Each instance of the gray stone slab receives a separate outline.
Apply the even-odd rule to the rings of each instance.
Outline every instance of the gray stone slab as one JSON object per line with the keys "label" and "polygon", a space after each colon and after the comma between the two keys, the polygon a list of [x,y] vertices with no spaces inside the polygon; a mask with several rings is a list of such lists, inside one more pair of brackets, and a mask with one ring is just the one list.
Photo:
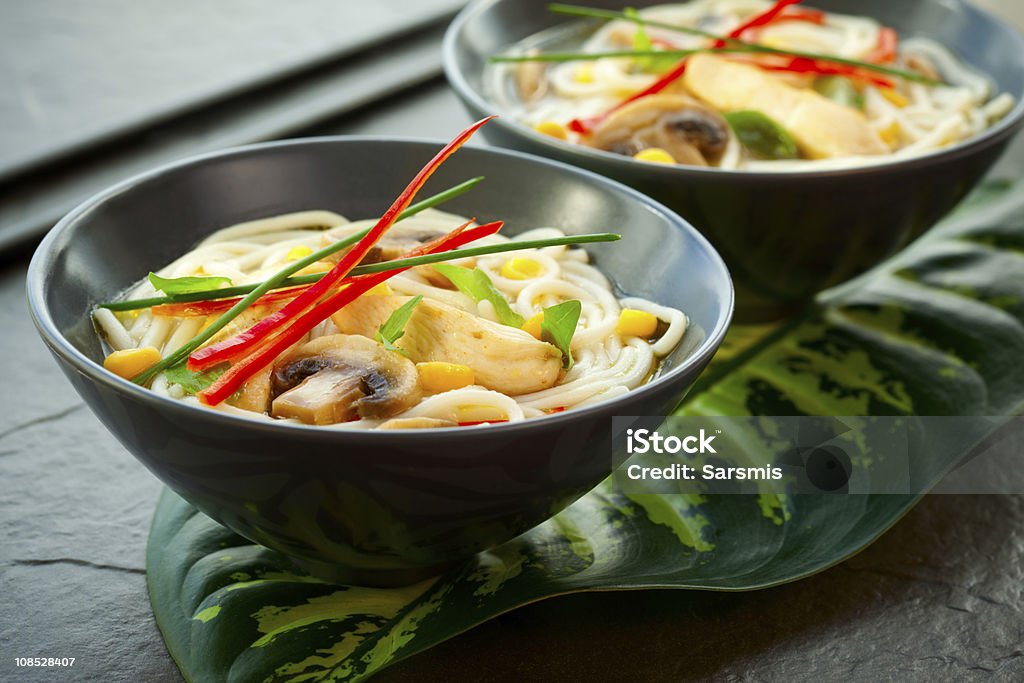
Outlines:
{"label": "gray stone slab", "polygon": [[0,3],[0,163],[0,177],[79,148],[273,80],[372,44],[409,26],[442,17],[462,4],[457,0],[378,0],[369,3],[332,0],[236,0],[159,2],[155,0],[101,0],[82,4],[59,0]]}
{"label": "gray stone slab", "polygon": [[[429,681],[649,681],[728,680],[733,681],[1024,680],[1024,496],[930,496],[876,543],[856,557],[816,577],[791,585],[754,593],[651,592],[571,596],[531,606],[502,617],[382,673],[376,680],[394,683]],[[113,440],[81,404],[37,338],[25,311],[23,279],[26,261],[20,257],[0,269],[0,369],[4,394],[0,439],[0,681],[181,681],[153,623],[143,582],[145,535],[160,484]],[[435,82],[386,105],[306,131],[312,133],[400,134],[444,138],[469,120],[440,82]],[[75,667],[61,671],[14,669],[14,656],[77,656]],[[1002,170],[1019,176],[1024,156],[1020,143]]]}
{"label": "gray stone slab", "polygon": [[437,79],[442,69],[438,48],[445,26],[442,22],[408,36],[384,55],[364,54],[327,67],[312,70],[275,87],[259,89],[175,119],[146,134],[131,135],[118,142],[47,167],[46,171],[24,174],[0,184],[0,250],[43,233],[72,208],[90,196],[123,179],[182,158],[229,147],[302,134],[315,124],[332,120],[418,84]]}

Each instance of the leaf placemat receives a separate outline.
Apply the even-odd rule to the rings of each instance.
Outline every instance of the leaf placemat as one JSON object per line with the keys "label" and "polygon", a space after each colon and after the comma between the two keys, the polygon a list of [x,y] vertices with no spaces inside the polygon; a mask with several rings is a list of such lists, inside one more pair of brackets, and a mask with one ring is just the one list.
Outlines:
{"label": "leaf placemat", "polygon": [[[697,496],[624,493],[609,480],[546,523],[436,579],[397,589],[336,585],[288,572],[279,556],[224,529],[168,490],[159,501],[146,554],[151,603],[170,652],[189,681],[356,681],[498,615],[537,600],[577,591],[648,588],[752,589],[788,582],[820,571],[858,552],[898,520],[919,498],[912,495]],[[679,409],[687,415],[1019,415],[1024,408],[1024,197],[1005,186],[984,188],[971,203],[904,252],[865,276],[821,296],[815,309],[771,331],[736,329],[725,357],[711,367]],[[967,453],[963,443],[931,444],[921,475],[931,484]]]}

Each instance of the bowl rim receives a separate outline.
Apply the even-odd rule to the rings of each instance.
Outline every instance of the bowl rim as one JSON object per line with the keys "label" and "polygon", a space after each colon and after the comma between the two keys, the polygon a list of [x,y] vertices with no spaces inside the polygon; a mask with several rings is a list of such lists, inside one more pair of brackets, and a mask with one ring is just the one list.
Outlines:
{"label": "bowl rim", "polygon": [[[888,159],[849,168],[770,170],[726,169],[719,168],[646,163],[606,151],[588,148],[542,134],[509,116],[501,116],[493,123],[499,128],[547,149],[546,153],[581,157],[591,162],[609,165],[621,173],[645,171],[666,180],[684,180],[689,176],[727,178],[731,176],[757,181],[776,181],[791,177],[801,180],[811,177],[831,178],[867,175],[882,171],[915,171],[939,162],[964,157],[1014,135],[1024,122],[1024,91],[1012,94],[1015,98],[1014,107],[999,121],[981,133],[951,146],[900,159]],[[470,85],[459,66],[457,41],[470,21],[506,0],[473,0],[459,12],[446,30],[442,48],[443,67],[449,84],[460,98],[482,112],[495,111],[498,107]],[[952,4],[957,10],[978,16],[990,27],[1005,31],[1008,38],[1016,43],[1015,54],[1024,55],[1024,34],[990,12],[964,0],[920,0],[948,6]],[[1024,58],[1019,64],[1024,71]]]}
{"label": "bowl rim", "polygon": [[420,137],[359,135],[355,136],[323,136],[288,139],[233,147],[183,158],[134,175],[92,195],[69,212],[49,230],[33,253],[26,276],[27,301],[30,315],[40,336],[53,353],[77,372],[113,391],[180,415],[243,426],[280,435],[291,432],[330,439],[416,440],[433,435],[482,435],[480,430],[501,435],[538,428],[555,428],[606,412],[618,405],[655,391],[678,380],[679,376],[709,361],[717,351],[730,326],[735,306],[735,289],[727,265],[707,239],[686,220],[665,206],[628,186],[585,169],[531,154],[489,146],[467,145],[470,149],[499,157],[511,157],[582,177],[587,182],[617,193],[660,216],[670,227],[684,232],[719,271],[727,287],[716,326],[705,331],[705,337],[678,367],[625,394],[585,407],[513,422],[414,430],[357,430],[293,423],[208,409],[156,393],[108,371],[77,348],[61,333],[46,304],[45,291],[46,276],[58,238],[98,206],[144,183],[154,181],[165,175],[215,160],[255,155],[278,148],[313,148],[325,144],[420,145],[440,149],[447,141]]}

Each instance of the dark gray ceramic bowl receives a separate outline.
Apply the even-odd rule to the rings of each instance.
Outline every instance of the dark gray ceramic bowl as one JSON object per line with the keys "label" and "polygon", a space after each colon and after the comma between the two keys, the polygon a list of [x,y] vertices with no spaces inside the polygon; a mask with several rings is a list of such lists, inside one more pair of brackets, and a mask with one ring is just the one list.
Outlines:
{"label": "dark gray ceramic bowl", "polygon": [[[771,319],[798,307],[818,292],[866,270],[913,240],[956,205],[998,158],[1024,118],[1024,39],[1005,23],[960,0],[817,0],[809,4],[825,10],[876,17],[902,34],[934,37],[995,81],[1000,91],[1012,93],[1019,102],[1009,115],[984,134],[940,152],[905,161],[849,170],[773,173],[644,164],[622,156],[573,145],[539,134],[506,115],[483,131],[495,144],[543,155],[596,171],[635,187],[681,214],[707,236],[727,261],[737,288],[737,320],[744,321]],[[576,20],[547,12],[548,0],[477,0],[464,9],[449,28],[443,52],[448,80],[468,110],[475,115],[503,113],[485,91],[482,75],[489,57],[542,30]],[[664,4],[666,0],[593,0],[581,4],[606,9]]]}
{"label": "dark gray ceramic bowl", "polygon": [[609,438],[612,415],[664,415],[673,408],[709,361],[725,334],[733,308],[733,289],[724,263],[702,236],[678,216],[631,189],[580,169],[516,153],[466,147],[449,160],[429,183],[422,197],[478,174],[487,181],[444,208],[484,220],[505,219],[507,235],[540,225],[557,225],[572,233],[615,230],[625,234],[621,243],[589,246],[598,263],[621,290],[686,310],[694,323],[680,348],[667,359],[662,375],[646,386],[604,404],[516,424],[405,432],[345,432],[230,416],[161,397],[103,370],[101,347],[89,319],[90,309],[184,252],[215,229],[244,220],[308,208],[324,208],[357,218],[379,215],[442,142],[360,138],[327,138],[260,145],[195,158],[134,178],[87,201],[59,223],[38,247],[28,274],[29,303],[37,328],[77,391],[116,437],[166,484],[210,516],[248,538],[285,553],[313,571],[337,579],[382,584],[410,581],[517,535],[553,515],[595,485],[611,469]]}

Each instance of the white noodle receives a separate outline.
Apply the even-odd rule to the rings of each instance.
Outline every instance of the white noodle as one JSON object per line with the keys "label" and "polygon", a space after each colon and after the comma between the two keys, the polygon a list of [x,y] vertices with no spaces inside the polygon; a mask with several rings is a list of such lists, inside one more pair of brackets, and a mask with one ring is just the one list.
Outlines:
{"label": "white noodle", "polygon": [[135,341],[118,319],[112,311],[100,307],[94,314],[94,320],[104,335],[107,341],[114,350],[122,350],[137,347]]}

